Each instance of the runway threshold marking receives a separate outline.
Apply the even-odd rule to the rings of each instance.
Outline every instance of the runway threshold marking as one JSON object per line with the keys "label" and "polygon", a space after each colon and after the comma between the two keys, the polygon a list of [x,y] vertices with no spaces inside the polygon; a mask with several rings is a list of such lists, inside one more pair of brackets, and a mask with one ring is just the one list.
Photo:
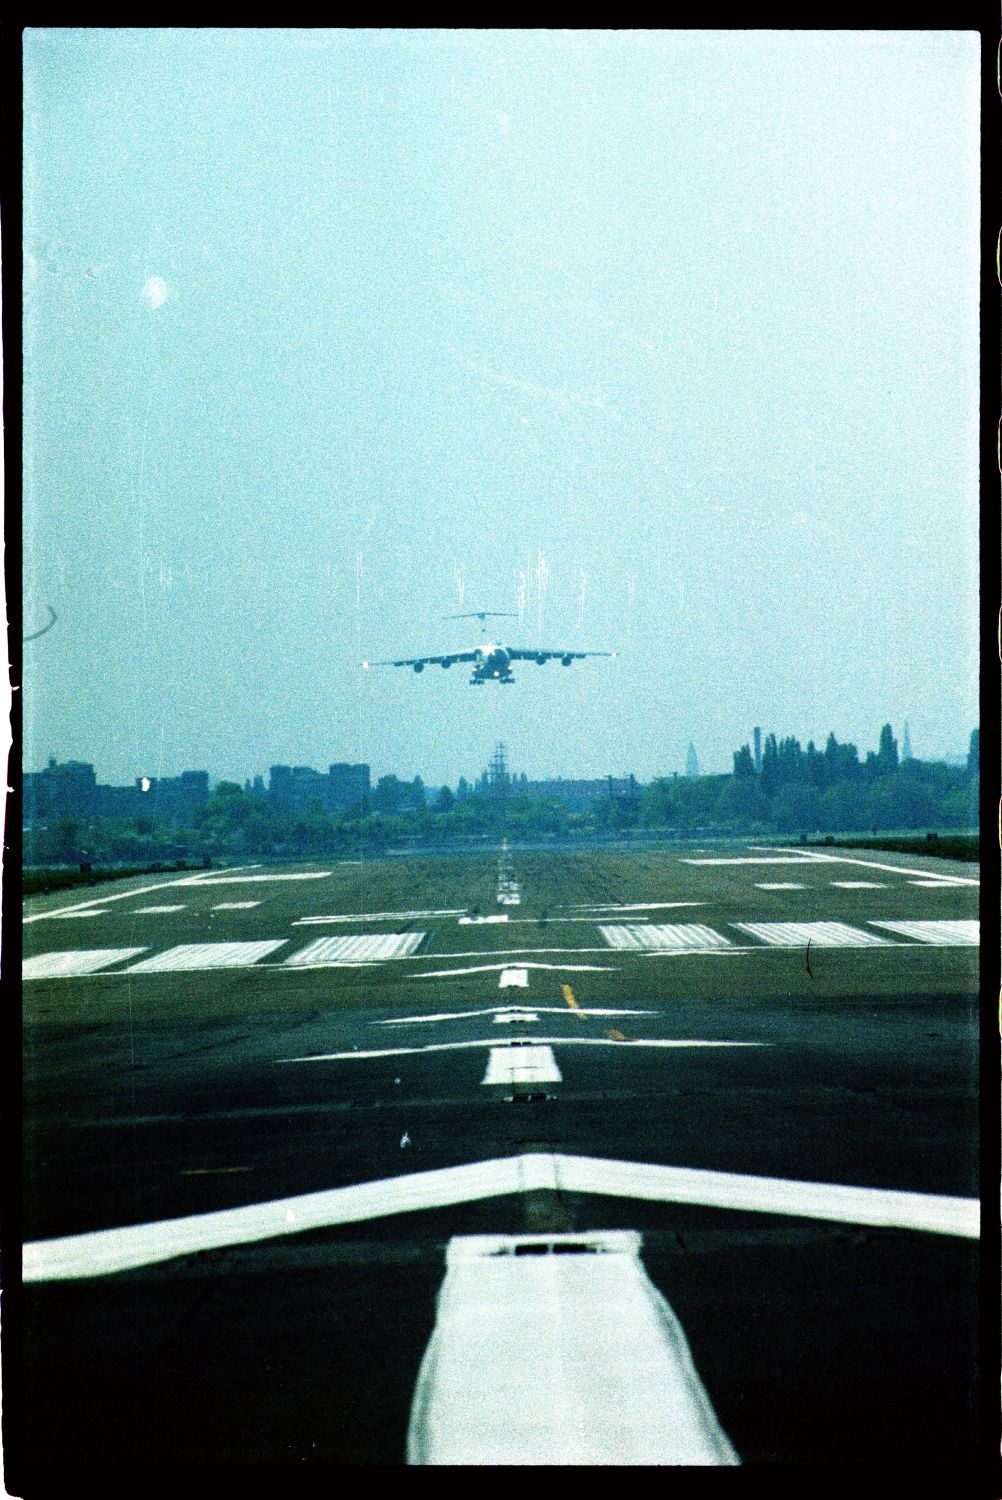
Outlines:
{"label": "runway threshold marking", "polygon": [[532,1153],[377,1180],[223,1210],[25,1243],[23,1250],[23,1280],[30,1283],[101,1276],[236,1244],[254,1243],[290,1234],[500,1196],[542,1190],[589,1193],[605,1197],[691,1203],[708,1207],[943,1234],[977,1240],[981,1209],[977,1199],[738,1174],[589,1157]]}
{"label": "runway threshold marking", "polygon": [[907,920],[871,920],[870,925],[877,926],[916,940],[921,943],[937,946],[980,946],[980,921],[976,920],[911,921]]}
{"label": "runway threshold marking", "polygon": [[645,926],[631,925],[599,925],[599,932],[610,948],[623,950],[696,951],[732,948],[731,940],[704,924],[650,924]]}
{"label": "runway threshold marking", "polygon": [[874,947],[886,945],[887,940],[864,930],[844,923],[843,922],[774,922],[758,923],[740,922],[730,924],[772,947],[799,947],[810,943],[818,947]]}
{"label": "runway threshold marking", "polygon": [[524,988],[528,986],[528,968],[522,967],[504,968],[500,974],[498,988],[515,987],[520,987]]}
{"label": "runway threshold marking", "polygon": [[407,933],[350,935],[319,938],[285,959],[285,965],[290,967],[348,961],[370,961],[401,958],[412,955],[426,937],[425,932],[405,932]]}
{"label": "runway threshold marking", "polygon": [[27,980],[46,978],[61,978],[92,974],[146,951],[146,946],[85,950],[64,950],[25,958],[22,965],[22,979]]}
{"label": "runway threshold marking", "polygon": [[284,944],[285,939],[248,942],[182,944],[129,966],[126,973],[173,972],[201,969],[211,969],[250,966]]}
{"label": "runway threshold marking", "polygon": [[574,1235],[455,1237],[447,1245],[445,1278],[436,1303],[436,1320],[415,1387],[407,1440],[407,1462],[412,1465],[736,1465],[739,1461],[719,1422],[695,1367],[681,1323],[647,1275],[640,1259],[641,1237],[636,1232],[605,1232]]}

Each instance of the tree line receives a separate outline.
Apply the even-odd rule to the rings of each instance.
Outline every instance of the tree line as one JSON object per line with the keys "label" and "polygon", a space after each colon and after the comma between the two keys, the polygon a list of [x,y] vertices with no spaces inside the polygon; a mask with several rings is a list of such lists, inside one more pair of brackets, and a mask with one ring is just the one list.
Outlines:
{"label": "tree line", "polygon": [[735,751],[733,774],[658,778],[644,787],[632,782],[625,794],[599,797],[581,810],[528,793],[525,778],[510,777],[502,796],[482,778],[472,786],[461,778],[455,793],[444,786],[430,806],[419,776],[409,783],[390,776],[380,778],[364,811],[330,813],[317,801],[296,812],[261,794],[224,780],[186,826],[177,827],[154,817],[63,819],[24,834],[25,865],[172,861],[189,863],[220,856],[302,857],[377,854],[391,848],[467,842],[498,837],[549,838],[602,837],[634,830],[680,834],[747,833],[805,835],[913,830],[975,829],[978,825],[979,735],[973,731],[966,767],[901,758],[890,725],[883,726],[877,751],[860,758],[857,748],[830,735],[822,752],[811,741],[804,750],[795,738],[766,737],[758,771],[748,744]]}

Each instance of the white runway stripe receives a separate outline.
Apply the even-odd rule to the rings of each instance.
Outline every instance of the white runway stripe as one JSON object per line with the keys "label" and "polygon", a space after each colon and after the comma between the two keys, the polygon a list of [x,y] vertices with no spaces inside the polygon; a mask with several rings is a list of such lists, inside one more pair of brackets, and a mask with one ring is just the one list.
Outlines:
{"label": "white runway stripe", "polygon": [[263,940],[265,941],[188,944],[179,945],[129,967],[128,973],[168,972],[250,966],[282,945],[287,940]]}
{"label": "white runway stripe", "polygon": [[765,883],[756,883],[756,888],[766,890],[802,890],[808,888],[802,884],[794,882],[769,882]]}
{"label": "white runway stripe", "polygon": [[[445,977],[459,977],[463,975],[504,970],[507,966],[501,962],[457,968],[423,972],[410,977],[418,979]],[[608,966],[581,964],[550,964],[526,961],[526,969],[551,970],[561,972],[610,972]],[[583,950],[535,949],[518,951],[546,952],[563,951],[571,952],[586,951],[604,952],[608,950]],[[457,957],[461,955],[438,955],[440,956]]]}
{"label": "white runway stripe", "polygon": [[[771,1044],[755,1042],[739,1042],[696,1039],[635,1039],[616,1040],[603,1037],[554,1036],[532,1038],[535,1042],[552,1046],[612,1047],[621,1050],[653,1049],[763,1047]],[[470,1050],[499,1045],[492,1039],[472,1039],[456,1042],[433,1043],[417,1046],[381,1049],[355,1050],[276,1059],[279,1064],[298,1064],[347,1060],[356,1061],[376,1058]]]}
{"label": "white runway stripe", "polygon": [[803,856],[778,855],[776,856],[733,857],[683,858],[680,862],[696,866],[728,866],[751,865],[786,865],[803,863]]}
{"label": "white runway stripe", "polygon": [[980,877],[963,877],[927,870],[894,866],[869,859],[854,858],[804,851],[797,857],[805,861],[843,864],[884,871],[898,875],[908,875],[926,878],[935,878],[946,883],[962,886],[980,886]]}
{"label": "white runway stripe", "polygon": [[420,945],[425,936],[422,931],[399,934],[374,934],[319,938],[284,961],[289,966],[334,964],[347,961],[378,961],[404,957],[414,952]]}
{"label": "white runway stripe", "polygon": [[108,914],[101,908],[90,908],[88,909],[75,909],[52,914],[55,919],[67,920],[100,916]]}
{"label": "white runway stripe", "polygon": [[[516,1010],[555,1014],[566,1016],[568,1007],[564,1005],[555,1006],[535,1005],[520,1005],[508,1004],[481,1008],[476,1010],[452,1011],[380,1020],[370,1024],[378,1026],[395,1026],[434,1023],[502,1014],[510,1014]],[[607,1017],[649,1015],[658,1015],[659,1012],[646,1009],[627,1009],[620,1007],[591,1007],[578,1005],[578,1014]]]}
{"label": "white runway stripe", "polygon": [[407,1462],[412,1465],[636,1465],[719,1466],[739,1463],[695,1369],[683,1329],[673,1311],[649,1279],[640,1260],[640,1234],[607,1232],[581,1235],[455,1237],[448,1246],[446,1278],[437,1300],[436,1321],[415,1388],[407,1441]]}
{"label": "white runway stripe", "polygon": [[551,1047],[547,1045],[493,1047],[489,1053],[488,1062],[482,1085],[494,1085],[533,1082],[561,1082],[562,1078]]}
{"label": "white runway stripe", "polygon": [[886,883],[868,881],[829,881],[830,886],[839,888],[850,889],[886,889]]}
{"label": "white runway stripe", "polygon": [[153,905],[132,909],[129,914],[165,914],[185,910],[186,904],[166,904],[164,905]]}
{"label": "white runway stripe", "polygon": [[212,910],[245,910],[254,908],[262,904],[260,900],[250,900],[248,901],[242,901],[222,902],[213,906]]}
{"label": "white runway stripe", "polygon": [[304,881],[328,878],[334,871],[325,870],[317,872],[301,872],[242,875],[225,875],[198,876],[176,882],[179,885],[213,886],[246,883]]}
{"label": "white runway stripe", "polygon": [[599,926],[599,931],[611,948],[626,950],[674,950],[697,951],[732,947],[730,940],[711,928],[701,924],[660,924],[638,925]]}
{"label": "white runway stripe", "polygon": [[870,923],[926,944],[938,946],[978,946],[980,942],[980,920],[941,920],[935,921],[881,920]]}
{"label": "white runway stripe", "polygon": [[24,959],[22,966],[22,979],[64,978],[90,974],[146,951],[144,946],[90,950],[68,950],[39,955]]}
{"label": "white runway stripe", "polygon": [[509,919],[507,912],[506,913],[496,914],[469,916],[462,916],[458,918],[458,925],[478,925],[507,923]]}
{"label": "white runway stripe", "polygon": [[342,923],[355,923],[390,920],[397,922],[439,916],[460,916],[465,912],[465,908],[452,909],[401,911],[389,911],[369,913],[321,915],[295,919],[292,925],[312,925]]}
{"label": "white runway stripe", "polygon": [[928,889],[944,889],[955,888],[955,882],[949,879],[929,878],[924,879],[908,879],[906,883],[917,888]]}
{"label": "white runway stripe", "polygon": [[707,903],[700,901],[662,901],[660,902],[614,903],[574,903],[571,909],[599,913],[609,913],[697,907]]}
{"label": "white runway stripe", "polygon": [[497,1013],[493,1018],[495,1024],[538,1023],[539,1017],[536,1012],[525,1010]]}
{"label": "white runway stripe", "polygon": [[236,1244],[253,1243],[289,1234],[510,1194],[542,1190],[591,1193],[606,1197],[692,1203],[718,1208],[940,1233],[977,1240],[981,1205],[975,1199],[772,1178],[578,1156],[533,1153],[384,1179],[214,1212],[26,1243],[23,1248],[23,1279],[32,1282],[99,1276]]}
{"label": "white runway stripe", "polygon": [[524,967],[504,968],[500,975],[498,988],[510,987],[528,987],[528,969]]}
{"label": "white runway stripe", "polygon": [[758,923],[738,922],[730,924],[770,946],[787,947],[805,947],[809,941],[814,947],[874,947],[882,945],[887,941],[868,932],[839,922],[780,922]]}

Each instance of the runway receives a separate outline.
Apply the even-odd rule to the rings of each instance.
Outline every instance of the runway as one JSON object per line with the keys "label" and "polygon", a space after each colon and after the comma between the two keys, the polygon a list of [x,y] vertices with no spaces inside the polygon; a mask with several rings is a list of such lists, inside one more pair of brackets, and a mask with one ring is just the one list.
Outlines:
{"label": "runway", "polygon": [[501,881],[497,853],[136,878],[83,894],[33,898],[25,908],[25,1383],[23,1460],[30,1475],[91,1463],[112,1475],[146,1464],[776,1464],[970,1463],[976,1442],[978,868],[925,858],[737,847],[664,852],[544,854],[508,849]]}

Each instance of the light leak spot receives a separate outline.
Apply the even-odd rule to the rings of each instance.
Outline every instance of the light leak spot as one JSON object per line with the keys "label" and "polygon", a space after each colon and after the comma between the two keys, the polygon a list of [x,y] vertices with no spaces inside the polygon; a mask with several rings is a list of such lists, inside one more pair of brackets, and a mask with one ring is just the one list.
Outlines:
{"label": "light leak spot", "polygon": [[147,278],[143,288],[142,295],[150,308],[155,310],[161,307],[167,299],[169,291],[166,281],[158,275],[153,275]]}

